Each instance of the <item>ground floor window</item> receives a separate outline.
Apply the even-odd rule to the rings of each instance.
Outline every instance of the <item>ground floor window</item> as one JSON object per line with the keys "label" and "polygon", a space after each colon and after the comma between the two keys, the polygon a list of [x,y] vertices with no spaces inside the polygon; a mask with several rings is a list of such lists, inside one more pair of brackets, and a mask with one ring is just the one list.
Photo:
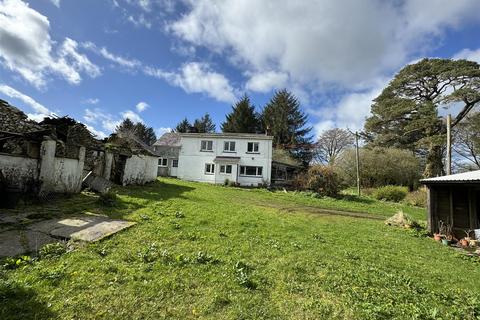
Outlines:
{"label": "ground floor window", "polygon": [[168,159],[166,158],[159,158],[158,162],[158,166],[165,167],[168,165]]}
{"label": "ground floor window", "polygon": [[240,175],[247,176],[262,176],[263,167],[251,166],[240,166]]}
{"label": "ground floor window", "polygon": [[178,166],[178,159],[173,159],[172,162],[172,167],[177,168]]}
{"label": "ground floor window", "polygon": [[208,163],[206,164],[205,165],[205,174],[214,174],[214,169],[215,165],[213,164]]}
{"label": "ground floor window", "polygon": [[220,165],[220,173],[227,174],[231,174],[232,172],[232,165]]}

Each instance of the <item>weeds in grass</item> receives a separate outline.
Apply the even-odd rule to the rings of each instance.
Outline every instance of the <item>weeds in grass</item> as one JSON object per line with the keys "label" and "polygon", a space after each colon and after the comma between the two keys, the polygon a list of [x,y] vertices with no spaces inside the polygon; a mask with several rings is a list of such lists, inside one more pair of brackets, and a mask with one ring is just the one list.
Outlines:
{"label": "weeds in grass", "polygon": [[45,259],[51,259],[60,257],[62,255],[67,252],[67,248],[65,243],[59,242],[54,242],[56,243],[51,243],[44,246],[39,250],[39,254],[40,258]]}
{"label": "weeds in grass", "polygon": [[253,268],[249,265],[242,261],[237,261],[234,266],[235,281],[240,285],[248,289],[252,290],[256,289],[258,285],[257,284],[252,278],[252,274]]}
{"label": "weeds in grass", "polygon": [[115,207],[118,201],[118,197],[116,193],[112,191],[108,191],[108,192],[101,193],[98,199],[98,202],[102,205],[108,207]]}
{"label": "weeds in grass", "polygon": [[46,280],[49,284],[54,285],[58,285],[59,283],[62,279],[66,278],[66,274],[65,267],[63,266],[55,266],[57,267],[53,267],[50,269],[44,269],[40,271],[40,275],[42,279]]}
{"label": "weeds in grass", "polygon": [[156,243],[151,243],[143,250],[137,254],[141,259],[144,263],[151,263],[157,260],[158,256],[158,247]]}
{"label": "weeds in grass", "polygon": [[171,224],[172,229],[177,230],[181,229],[181,225],[178,222],[174,221],[170,221],[170,226]]}
{"label": "weeds in grass", "polygon": [[27,256],[21,256],[16,258],[12,257],[7,257],[3,262],[3,268],[9,270],[15,269],[26,266],[27,265],[33,263],[33,259],[31,257]]}
{"label": "weeds in grass", "polygon": [[185,216],[185,214],[183,212],[179,211],[178,210],[175,214],[175,218],[184,218]]}
{"label": "weeds in grass", "polygon": [[198,264],[214,264],[219,263],[219,260],[215,258],[207,253],[202,251],[199,251],[193,260]]}

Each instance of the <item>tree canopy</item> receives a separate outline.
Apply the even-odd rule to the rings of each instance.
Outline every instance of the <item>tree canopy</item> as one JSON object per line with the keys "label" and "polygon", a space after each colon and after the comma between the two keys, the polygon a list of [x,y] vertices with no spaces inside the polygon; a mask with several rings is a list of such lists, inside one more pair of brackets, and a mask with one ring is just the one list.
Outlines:
{"label": "tree canopy", "polygon": [[337,128],[333,128],[322,132],[314,146],[313,157],[314,161],[322,164],[329,165],[334,165],[337,158],[342,152],[352,146],[354,142],[354,138],[352,134],[345,129]]}
{"label": "tree canopy", "polygon": [[200,118],[195,120],[193,124],[193,126],[198,133],[212,133],[216,131],[216,127],[213,121],[208,113],[204,113],[206,114]]}
{"label": "tree canopy", "polygon": [[457,159],[456,164],[460,169],[473,169],[477,170],[480,169],[480,112],[476,112],[468,115],[460,122],[459,122],[454,131],[453,148]]}
{"label": "tree canopy", "polygon": [[177,124],[174,130],[176,132],[181,133],[185,133],[189,131],[192,126],[186,117],[182,121]]}
{"label": "tree canopy", "polygon": [[409,149],[425,158],[424,177],[440,176],[444,171],[442,159],[445,146],[445,139],[446,125],[439,113],[439,108],[460,105],[462,110],[453,118],[452,126],[457,125],[480,100],[480,65],[474,62],[463,60],[435,59],[423,59],[422,61],[407,66],[402,69],[374,101],[371,111],[372,115],[367,120],[365,126],[367,141],[376,146],[393,147]]}
{"label": "tree canopy", "polygon": [[312,128],[307,126],[307,115],[301,109],[297,98],[291,93],[285,89],[277,91],[265,107],[261,116],[262,124],[268,134],[273,136],[273,143],[274,147],[281,147],[289,150],[294,157],[302,161],[303,165],[308,165],[311,159],[311,138],[310,133]]}
{"label": "tree canopy", "polygon": [[259,117],[255,111],[255,107],[252,105],[248,96],[244,95],[241,99],[232,106],[232,111],[226,115],[226,120],[221,124],[221,128],[223,132],[234,133],[255,133],[259,132]]}
{"label": "tree canopy", "polygon": [[132,133],[143,142],[148,145],[151,146],[157,139],[154,129],[152,127],[148,127],[144,124],[140,122],[135,123],[128,118],[125,118],[116,128],[116,132],[127,132]]}

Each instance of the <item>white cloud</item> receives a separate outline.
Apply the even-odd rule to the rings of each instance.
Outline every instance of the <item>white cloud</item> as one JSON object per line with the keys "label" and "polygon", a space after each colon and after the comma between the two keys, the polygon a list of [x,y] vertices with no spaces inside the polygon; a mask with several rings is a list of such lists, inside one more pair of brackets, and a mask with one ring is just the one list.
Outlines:
{"label": "white cloud", "polygon": [[85,125],[90,132],[99,139],[102,139],[108,136],[104,131],[98,130],[92,126],[87,124],[88,125]]}
{"label": "white cloud", "polygon": [[143,123],[144,121],[143,120],[138,114],[131,110],[127,110],[123,112],[121,112],[121,114],[123,119],[125,119],[127,118],[133,121],[134,123],[141,122]]}
{"label": "white cloud", "polygon": [[100,100],[97,98],[91,98],[84,100],[84,102],[85,104],[96,105],[98,104]]}
{"label": "white cloud", "polygon": [[54,5],[59,8],[60,6],[60,0],[50,0],[50,2]]}
{"label": "white cloud", "polygon": [[279,89],[286,86],[288,78],[287,74],[282,72],[268,71],[269,72],[254,73],[249,79],[246,84],[246,89],[259,92],[268,92],[274,89]]}
{"label": "white cloud", "polygon": [[177,72],[168,72],[158,69],[148,67],[143,71],[148,75],[163,79],[171,84],[181,88],[188,93],[204,93],[213,98],[219,101],[226,102],[231,102],[235,100],[235,93],[233,88],[230,84],[228,79],[223,75],[212,70],[208,64],[196,62],[185,63]]}
{"label": "white cloud", "polygon": [[24,2],[20,0],[5,0],[0,2],[0,57],[0,62],[5,68],[18,73],[29,82],[38,88],[46,85],[47,75],[52,74],[59,75],[72,84],[77,84],[82,80],[80,72],[84,72],[93,77],[98,76],[100,72],[99,68],[90,62],[88,58],[77,51],[77,43],[67,37],[55,54],[54,43],[49,33],[50,24],[48,18],[31,8]]}
{"label": "white cloud", "polygon": [[149,29],[152,27],[152,23],[142,14],[141,14],[136,17],[135,17],[131,15],[128,16],[127,20],[133,24],[137,27],[144,27],[148,29]]}
{"label": "white cloud", "polygon": [[125,119],[128,118],[134,122],[145,122],[138,114],[131,110],[126,110],[116,115],[106,112],[99,108],[92,109],[86,108],[83,117],[86,123],[91,127],[98,126],[102,127],[103,131],[97,131],[104,133],[105,136],[115,131],[116,127]]}
{"label": "white cloud", "polygon": [[7,85],[0,84],[0,93],[1,93],[8,97],[20,100],[31,107],[35,112],[35,114],[28,114],[30,118],[34,119],[38,119],[42,120],[44,117],[49,116],[52,112],[46,107],[27,95],[22,93],[15,89]]}
{"label": "white cloud", "polygon": [[142,102],[137,103],[136,108],[136,109],[138,112],[142,112],[148,108],[150,106],[147,103],[142,101]]}
{"label": "white cloud", "polygon": [[427,1],[407,0],[403,1],[353,0],[298,1],[272,0],[217,1],[213,6],[209,0],[190,0],[188,12],[170,23],[167,29],[183,40],[196,46],[202,46],[222,56],[229,56],[234,64],[254,74],[271,71],[288,74],[293,82],[311,86],[317,83],[317,90],[321,90],[326,83],[356,90],[371,88],[373,79],[392,72],[416,55],[434,45],[447,27],[455,27],[479,18],[480,2],[473,0],[450,1],[446,0],[433,0]]}
{"label": "white cloud", "polygon": [[104,47],[98,48],[94,43],[90,42],[81,43],[83,47],[92,51],[100,55],[104,58],[117,64],[123,67],[130,68],[132,69],[137,68],[141,66],[141,62],[135,59],[130,59],[122,57],[118,55],[116,55],[110,52]]}
{"label": "white cloud", "polygon": [[453,56],[453,59],[465,59],[470,61],[474,61],[478,63],[480,63],[480,48],[476,50],[466,49],[464,49],[459,52]]}
{"label": "white cloud", "polygon": [[164,134],[170,132],[172,132],[172,128],[168,127],[161,127],[156,130],[156,135],[157,137],[161,137]]}

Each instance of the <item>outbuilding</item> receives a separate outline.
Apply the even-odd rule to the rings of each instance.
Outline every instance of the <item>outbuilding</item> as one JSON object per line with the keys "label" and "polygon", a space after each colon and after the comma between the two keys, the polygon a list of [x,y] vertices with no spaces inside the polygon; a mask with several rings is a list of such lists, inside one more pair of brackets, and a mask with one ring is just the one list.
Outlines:
{"label": "outbuilding", "polygon": [[428,190],[427,203],[428,227],[432,233],[439,231],[439,226],[442,222],[451,226],[454,234],[458,237],[464,237],[466,231],[472,230],[480,228],[480,200],[480,182],[480,170],[468,172],[421,180],[421,183],[425,184]]}

